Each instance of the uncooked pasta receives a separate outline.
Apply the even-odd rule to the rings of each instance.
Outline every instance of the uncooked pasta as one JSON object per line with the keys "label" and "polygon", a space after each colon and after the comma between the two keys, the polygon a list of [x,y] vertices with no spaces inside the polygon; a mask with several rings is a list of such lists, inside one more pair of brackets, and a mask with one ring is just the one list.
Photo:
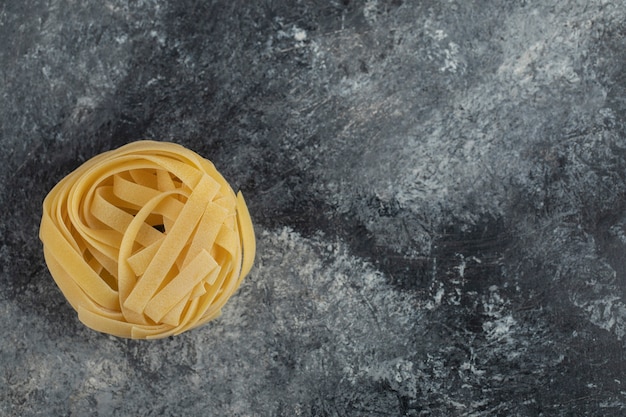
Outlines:
{"label": "uncooked pasta", "polygon": [[44,200],[40,233],[47,265],[55,281],[84,324],[95,330],[121,337],[144,339],[161,338],[178,334],[201,325],[220,315],[220,310],[237,289],[252,267],[255,254],[255,237],[248,209],[241,193],[236,194],[212,163],[180,145],[165,142],[139,141],[99,155],[88,161],[63,179],[53,188]]}

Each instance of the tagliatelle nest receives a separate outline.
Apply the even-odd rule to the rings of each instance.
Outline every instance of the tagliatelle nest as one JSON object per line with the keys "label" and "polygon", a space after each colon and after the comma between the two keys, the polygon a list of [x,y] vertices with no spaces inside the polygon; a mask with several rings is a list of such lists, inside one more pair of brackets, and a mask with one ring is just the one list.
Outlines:
{"label": "tagliatelle nest", "polygon": [[57,284],[84,324],[92,329],[117,336],[142,339],[167,337],[201,325],[218,316],[222,307],[236,290],[253,265],[255,253],[255,241],[252,223],[241,192],[236,195],[212,163],[182,146],[165,142],[139,141],[99,155],[88,161],[58,183],[45,198],[40,233],[47,265]]}

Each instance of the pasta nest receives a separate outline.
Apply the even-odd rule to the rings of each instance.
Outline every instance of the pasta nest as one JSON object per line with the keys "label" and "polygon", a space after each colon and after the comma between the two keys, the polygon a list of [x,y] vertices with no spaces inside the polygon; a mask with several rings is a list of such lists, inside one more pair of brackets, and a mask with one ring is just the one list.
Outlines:
{"label": "pasta nest", "polygon": [[121,337],[144,339],[159,338],[175,335],[203,324],[218,316],[223,306],[237,289],[252,266],[255,254],[255,237],[249,213],[242,195],[235,193],[211,162],[182,146],[166,142],[139,141],[99,155],[88,161],[58,183],[44,199],[40,233],[47,265],[55,281],[84,324],[95,330]]}

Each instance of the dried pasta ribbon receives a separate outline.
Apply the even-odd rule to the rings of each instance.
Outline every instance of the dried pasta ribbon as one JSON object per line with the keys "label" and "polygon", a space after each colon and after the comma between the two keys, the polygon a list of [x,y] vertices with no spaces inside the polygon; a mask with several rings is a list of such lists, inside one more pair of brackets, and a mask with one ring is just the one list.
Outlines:
{"label": "dried pasta ribbon", "polygon": [[251,269],[255,254],[255,236],[248,209],[241,193],[236,194],[211,162],[182,146],[166,142],[139,141],[94,157],[59,182],[44,200],[40,233],[47,265],[55,281],[84,324],[95,330],[121,337],[143,339],[164,338],[197,327],[215,318]]}

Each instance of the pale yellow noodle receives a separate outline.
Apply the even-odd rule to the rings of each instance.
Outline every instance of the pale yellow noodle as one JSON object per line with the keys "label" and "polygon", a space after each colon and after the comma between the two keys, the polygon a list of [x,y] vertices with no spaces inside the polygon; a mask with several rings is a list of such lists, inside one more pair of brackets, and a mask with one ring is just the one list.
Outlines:
{"label": "pale yellow noodle", "polygon": [[235,193],[212,163],[182,146],[166,142],[139,141],[94,157],[59,182],[44,200],[40,234],[48,267],[55,281],[84,324],[95,330],[121,337],[147,339],[167,337],[199,326],[219,316],[221,309],[236,290],[253,265],[256,247],[252,223],[243,195]]}

